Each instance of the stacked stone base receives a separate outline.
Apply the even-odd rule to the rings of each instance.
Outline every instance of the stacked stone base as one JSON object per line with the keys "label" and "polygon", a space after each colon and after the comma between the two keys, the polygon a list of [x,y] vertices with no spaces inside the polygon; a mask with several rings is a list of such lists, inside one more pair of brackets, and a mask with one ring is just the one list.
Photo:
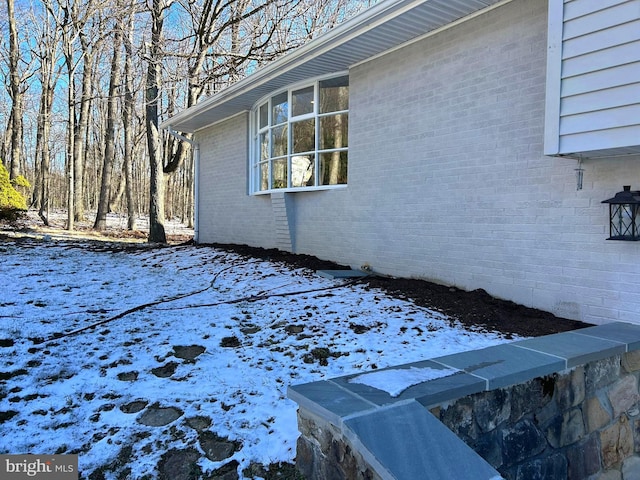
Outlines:
{"label": "stacked stone base", "polygon": [[298,413],[298,426],[301,433],[297,443],[297,450],[296,465],[306,480],[382,480],[380,476],[370,467],[363,457],[344,437],[339,429],[329,423],[310,413],[300,409]]}
{"label": "stacked stone base", "polygon": [[533,478],[548,479],[640,479],[640,457],[636,455],[640,450],[640,411],[638,407],[638,378],[640,371],[640,352],[636,351],[579,366],[574,369],[502,389],[479,393],[462,398],[449,405],[435,407],[430,411],[502,474],[505,479],[528,480]]}

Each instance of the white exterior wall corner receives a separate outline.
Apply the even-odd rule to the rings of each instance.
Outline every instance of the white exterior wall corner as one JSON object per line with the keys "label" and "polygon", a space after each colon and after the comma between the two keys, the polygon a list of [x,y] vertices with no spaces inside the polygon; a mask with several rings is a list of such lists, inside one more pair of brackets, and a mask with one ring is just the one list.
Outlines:
{"label": "white exterior wall corner", "polygon": [[248,114],[235,116],[225,121],[198,132],[195,139],[200,143],[199,226],[199,243],[222,243],[242,244],[272,248],[276,247],[276,235],[270,196],[248,196]]}
{"label": "white exterior wall corner", "polygon": [[[640,322],[640,242],[608,242],[608,209],[601,202],[628,184],[640,190],[640,157],[584,160],[584,189],[576,191],[575,160],[544,156],[547,26],[547,0],[514,0],[483,15],[353,68],[350,72],[349,179],[348,188],[286,194],[294,251],[359,267],[367,262],[375,272],[397,276],[421,278],[470,290],[481,288],[496,296],[552,312],[560,316],[596,323],[620,320]],[[205,241],[229,242],[271,247],[276,243],[270,196],[247,196],[247,118],[232,119],[198,134],[202,147],[201,235]]]}
{"label": "white exterior wall corner", "polygon": [[560,133],[561,80],[562,76],[562,40],[563,34],[564,0],[549,0],[547,60],[547,72],[546,95],[544,153],[548,155],[555,155],[560,153],[560,147],[559,143]]}

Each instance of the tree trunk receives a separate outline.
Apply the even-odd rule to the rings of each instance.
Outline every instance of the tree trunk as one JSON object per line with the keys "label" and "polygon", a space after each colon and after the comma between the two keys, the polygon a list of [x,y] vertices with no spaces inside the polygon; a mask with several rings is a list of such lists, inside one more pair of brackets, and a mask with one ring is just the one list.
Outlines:
{"label": "tree trunk", "polygon": [[15,178],[20,174],[20,168],[23,126],[23,94],[21,90],[21,81],[19,69],[19,59],[20,55],[18,37],[16,24],[14,0],[7,0],[7,9],[9,28],[9,41],[10,45],[9,58],[9,73],[10,81],[9,89],[12,101],[11,120],[12,118],[11,133],[11,158],[9,172],[11,180]]}
{"label": "tree trunk", "polygon": [[122,176],[117,176],[117,188],[115,189],[115,193],[112,194],[109,200],[109,204],[108,209],[109,212],[113,212],[118,211],[118,207],[121,203],[122,198],[124,194],[126,186],[126,181],[124,175],[120,175]]}
{"label": "tree trunk", "polygon": [[89,131],[88,127],[90,114],[90,109],[95,88],[93,84],[95,74],[94,69],[94,53],[96,46],[92,48],[90,42],[84,32],[79,32],[79,37],[82,50],[83,67],[82,74],[82,90],[80,100],[80,107],[77,124],[75,131],[74,144],[75,196],[75,206],[74,215],[75,219],[79,221],[84,219],[85,213],[85,167],[86,147]]}
{"label": "tree trunk", "polygon": [[129,153],[125,153],[124,163],[125,189],[128,219],[127,226],[128,230],[136,230],[136,219],[135,202],[133,178],[132,166],[133,154],[133,148],[130,147]]}
{"label": "tree trunk", "polygon": [[50,5],[46,5],[46,9],[42,21],[42,29],[35,53],[40,62],[38,73],[40,81],[41,92],[37,124],[35,162],[38,174],[34,187],[33,204],[38,207],[38,214],[45,225],[49,226],[51,159],[51,137],[54,94],[57,81],[57,72],[59,68],[57,56],[59,52],[58,47],[60,40],[58,28],[52,27],[52,17]]}
{"label": "tree trunk", "polygon": [[68,179],[67,204],[67,230],[72,231],[75,227],[74,223],[75,219],[74,213],[75,209],[74,204],[75,197],[74,160],[73,150],[74,138],[74,127],[73,127],[75,115],[75,100],[73,92],[73,88],[69,88],[68,99],[68,106],[69,116],[67,156],[67,163],[66,167]]}
{"label": "tree trunk", "polygon": [[9,171],[10,167],[11,141],[12,136],[13,114],[11,110],[9,115],[3,136],[2,145],[2,149],[0,152],[0,159],[5,167]]}
{"label": "tree trunk", "polygon": [[68,73],[69,82],[68,95],[68,106],[67,151],[66,156],[67,160],[66,164],[67,184],[67,230],[72,231],[75,227],[74,205],[75,195],[75,185],[74,150],[75,111],[75,90],[73,87],[73,76],[74,72],[72,66],[72,58],[68,58],[67,63],[70,69]]}
{"label": "tree trunk", "polygon": [[133,171],[132,166],[134,150],[133,117],[135,106],[133,77],[132,73],[133,67],[133,15],[129,13],[128,20],[128,31],[127,36],[124,41],[125,50],[126,54],[124,72],[124,84],[125,90],[122,114],[123,118],[124,142],[124,152],[123,165],[125,181],[125,188],[128,218],[127,226],[129,230],[135,230],[136,226],[136,217],[134,196]]}
{"label": "tree trunk", "polygon": [[105,147],[103,161],[102,177],[96,219],[94,225],[94,229],[99,230],[105,230],[107,226],[107,214],[109,210],[110,196],[113,168],[115,161],[115,134],[116,114],[118,99],[116,95],[117,88],[120,86],[121,76],[120,71],[122,38],[123,34],[122,29],[120,25],[116,25],[114,35],[114,51],[112,59],[109,89],[109,93],[107,105],[107,116],[104,140]]}
{"label": "tree trunk", "polygon": [[161,42],[164,12],[162,0],[154,0],[151,13],[152,21],[151,43],[148,54],[148,65],[145,90],[145,120],[147,132],[147,141],[150,169],[149,242],[166,243],[166,235],[164,227],[165,216],[164,211],[164,183],[163,163],[160,148],[160,138],[158,122],[158,110],[161,75],[160,67],[161,63]]}
{"label": "tree trunk", "polygon": [[49,148],[51,125],[51,114],[53,102],[53,94],[54,88],[51,82],[52,80],[48,72],[42,73],[42,89],[37,129],[36,154],[40,164],[39,169],[40,173],[39,177],[39,181],[34,191],[38,191],[37,200],[37,204],[39,208],[38,214],[45,225],[49,226],[49,193],[50,159],[50,152]]}
{"label": "tree trunk", "polygon": [[67,72],[68,85],[67,88],[67,110],[68,114],[67,125],[67,137],[66,154],[65,171],[67,178],[67,230],[72,231],[75,227],[74,205],[75,197],[75,180],[74,151],[75,132],[76,122],[76,100],[74,76],[75,76],[76,66],[74,60],[74,42],[75,36],[73,32],[74,27],[73,20],[73,13],[68,9],[64,9],[64,17],[60,22],[58,27],[61,32],[64,60]]}

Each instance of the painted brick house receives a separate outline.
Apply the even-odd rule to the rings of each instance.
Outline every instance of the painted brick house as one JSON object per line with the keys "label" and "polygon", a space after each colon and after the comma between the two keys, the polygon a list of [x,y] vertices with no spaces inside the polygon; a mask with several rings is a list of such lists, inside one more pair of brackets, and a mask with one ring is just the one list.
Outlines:
{"label": "painted brick house", "polygon": [[381,274],[427,279],[469,290],[481,288],[498,297],[592,323],[623,321],[640,323],[640,242],[610,240],[610,209],[603,202],[627,186],[640,191],[640,0],[382,0],[379,4],[212,97],[164,122],[163,127],[178,132],[193,132],[197,146],[197,241],[245,244],[309,254],[356,267],[366,264]]}

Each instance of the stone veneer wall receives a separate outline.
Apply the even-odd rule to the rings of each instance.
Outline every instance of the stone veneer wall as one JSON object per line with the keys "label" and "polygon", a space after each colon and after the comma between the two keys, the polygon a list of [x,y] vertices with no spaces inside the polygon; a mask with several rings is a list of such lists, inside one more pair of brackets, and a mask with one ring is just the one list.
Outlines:
{"label": "stone veneer wall", "polygon": [[296,466],[307,480],[382,480],[358,451],[354,449],[348,440],[346,440],[339,429],[309,412],[301,408],[298,412],[298,427],[301,434],[297,443]]}
{"label": "stone veneer wall", "polygon": [[299,404],[298,419],[300,433],[296,464],[308,480],[413,480],[417,478],[471,480],[504,478],[508,480],[640,480],[640,326],[617,322],[609,324],[455,354],[386,369],[393,370],[410,368],[451,369],[456,373],[409,387],[395,398],[378,389],[350,381],[358,374],[289,387],[289,397]]}
{"label": "stone veneer wall", "polygon": [[[505,479],[526,480],[537,479],[552,480],[557,479],[640,480],[640,417],[639,402],[640,350],[592,362],[572,369],[507,387],[471,395],[431,408],[431,412],[495,468]],[[298,441],[297,466],[308,480],[377,480],[381,478],[339,429],[301,408],[297,419],[301,435]]]}
{"label": "stone veneer wall", "polygon": [[504,478],[520,480],[541,479],[640,479],[640,458],[636,455],[640,450],[640,411],[638,407],[638,383],[640,372],[640,352],[636,351],[592,362],[554,375],[536,378],[521,384],[467,396],[449,404],[430,409],[440,420],[499,471]]}

